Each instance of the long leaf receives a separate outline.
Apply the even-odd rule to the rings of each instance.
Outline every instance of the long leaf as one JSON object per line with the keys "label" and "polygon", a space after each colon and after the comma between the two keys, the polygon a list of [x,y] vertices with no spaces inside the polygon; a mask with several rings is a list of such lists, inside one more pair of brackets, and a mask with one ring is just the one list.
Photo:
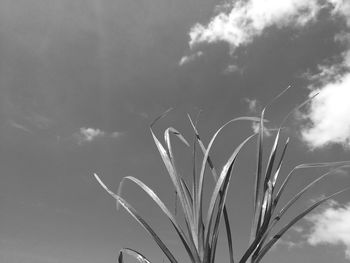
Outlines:
{"label": "long leaf", "polygon": [[294,174],[294,172],[300,169],[319,168],[324,168],[329,167],[340,166],[349,165],[350,163],[350,161],[342,161],[340,162],[333,162],[313,163],[307,163],[298,165],[293,168],[286,177],[279,189],[274,200],[274,204],[273,205],[274,207],[277,206],[278,202],[279,201],[281,196],[284,191],[285,188],[290,180]]}
{"label": "long leaf", "polygon": [[172,134],[179,138],[185,145],[189,147],[189,144],[182,134],[174,128],[172,127],[170,127],[166,129],[164,133],[164,139],[166,143],[168,149],[168,153],[171,160],[174,161],[174,157],[171,144],[170,138],[170,134]]}
{"label": "long leaf", "polygon": [[[227,192],[228,187],[231,176],[231,172],[236,159],[240,151],[243,147],[249,140],[255,136],[255,133],[244,140],[234,151],[224,166],[217,182],[213,191],[210,201],[208,211],[206,222],[205,237],[205,244],[208,245],[209,243],[209,239],[211,227],[212,222],[215,216],[214,211],[215,204],[219,196],[220,189],[222,188],[223,191],[219,203],[219,207],[216,221],[219,222],[222,214],[223,206],[225,203]],[[215,237],[218,230],[218,222],[216,226],[212,235]],[[225,187],[221,187],[225,184]]]}
{"label": "long leaf", "polygon": [[283,207],[278,215],[280,218],[289,208],[289,207],[293,205],[303,194],[315,184],[327,176],[343,168],[347,167],[349,166],[345,165],[333,169],[326,173],[325,173],[310,183],[299,192]]}
{"label": "long leaf", "polygon": [[[261,231],[264,231],[264,228],[267,227],[268,221],[270,217],[270,212],[272,197],[272,189],[273,189],[271,180],[272,172],[277,151],[278,141],[279,143],[279,137],[281,129],[279,129],[276,135],[275,139],[267,164],[265,175],[263,190],[265,194],[264,195],[263,203],[262,204],[262,208],[260,212],[259,219],[257,223],[257,227],[259,228],[262,227]],[[257,229],[257,232],[261,230]]]}
{"label": "long leaf", "polygon": [[172,263],[177,263],[177,261],[173,255],[169,250],[167,247],[155,232],[149,225],[139,214],[135,209],[122,198],[114,193],[110,190],[107,187],[102,181],[95,173],[94,175],[96,179],[99,183],[114,199],[118,201],[133,218],[150,234],[160,248],[170,261]]}
{"label": "long leaf", "polygon": [[254,263],[259,263],[262,258],[277,241],[295,224],[314,209],[323,203],[331,198],[344,192],[349,190],[350,188],[346,188],[333,194],[329,196],[323,198],[305,210],[297,216],[294,218],[284,227],[266,244],[259,254]]}
{"label": "long leaf", "polygon": [[265,111],[280,97],[292,87],[289,86],[281,92],[270,101],[264,108],[261,113],[261,117],[259,127],[259,133],[257,151],[257,164],[254,191],[254,198],[253,220],[251,228],[250,243],[256,237],[260,223],[259,222],[261,216],[260,212],[262,204],[263,192],[262,185],[264,178],[262,178],[262,163],[263,151],[264,125],[262,120],[264,119]]}
{"label": "long leaf", "polygon": [[123,253],[127,254],[133,257],[139,261],[141,263],[152,263],[146,257],[139,252],[135,250],[128,248],[122,248],[119,254],[118,261],[120,263],[124,263],[123,257]]}
{"label": "long leaf", "polygon": [[[172,162],[163,146],[155,135],[153,131],[151,125],[150,129],[152,136],[160,154],[163,161],[167,169],[174,186],[179,198],[185,217],[191,228],[191,234],[195,237],[197,237],[193,239],[198,241],[197,234],[195,227],[194,227],[192,211],[189,201],[186,197],[186,194],[181,186],[180,180],[175,168],[174,167]],[[195,243],[196,247],[198,247],[198,243]]]}
{"label": "long leaf", "polygon": [[[224,215],[225,226],[228,246],[230,261],[230,263],[234,263],[234,259],[233,246],[231,231],[228,214],[226,204],[223,211]],[[206,149],[202,141],[198,131],[189,114],[188,116],[189,120],[194,131],[195,135],[203,153],[204,156],[206,152]],[[218,179],[218,175],[214,165],[209,155],[208,154],[207,162],[211,171],[215,183],[216,183]],[[196,189],[195,184],[196,180],[194,176],[194,178],[194,192]],[[215,256],[215,244],[213,250],[214,248],[213,256]],[[196,194],[193,195],[196,196]]]}
{"label": "long leaf", "polygon": [[269,180],[268,184],[266,203],[266,212],[263,217],[263,222],[259,231],[256,242],[258,241],[260,242],[253,255],[253,262],[260,250],[266,237],[262,237],[261,235],[262,235],[266,232],[268,227],[270,223],[270,220],[274,212],[275,207],[273,204],[273,198],[275,186],[278,176],[280,172],[281,168],[289,141],[289,138],[287,138],[276,170],[274,176]]}
{"label": "long leaf", "polygon": [[314,99],[315,97],[319,95],[319,93],[315,93],[314,95],[304,101],[300,104],[298,105],[294,108],[285,116],[280,125],[280,129],[282,127],[287,120],[293,113],[297,111],[303,107],[308,103]]}
{"label": "long leaf", "polygon": [[[267,236],[276,224],[293,204],[311,187],[316,183],[321,180],[325,177],[338,170],[345,167],[349,167],[346,165],[344,165],[337,168],[335,168],[319,177],[315,180],[313,181],[305,187],[299,192],[290,200],[287,203],[281,210],[274,218],[270,224],[268,226],[267,230],[265,230],[258,235],[254,240],[246,251],[241,260],[240,259],[240,263],[246,262],[249,256],[253,253],[260,242],[263,239]],[[304,165],[300,165],[300,167],[305,168],[313,167],[317,167],[319,166],[314,166],[317,164],[302,164]],[[320,163],[319,163],[318,165],[325,165]],[[337,162],[340,163],[345,163],[343,162]],[[330,165],[330,163],[327,164]]]}
{"label": "long leaf", "polygon": [[[193,262],[199,262],[199,257],[195,248],[194,242],[190,242],[193,240],[188,240],[182,229],[172,214],[166,206],[157,195],[156,193],[140,180],[136,178],[131,176],[128,176],[123,178],[120,184],[120,190],[124,180],[129,180],[135,183],[150,196],[153,200],[166,215],[171,222],[179,236],[184,246],[192,261]],[[118,196],[120,196],[118,191]]]}
{"label": "long leaf", "polygon": [[272,171],[276,155],[277,151],[277,149],[280,133],[281,130],[279,129],[276,135],[274,143],[268,160],[267,167],[265,174],[264,189],[264,191],[266,191],[268,186],[268,182],[269,182],[272,175]]}
{"label": "long leaf", "polygon": [[259,217],[261,216],[260,211],[261,206],[262,204],[262,200],[261,202],[260,197],[262,190],[261,191],[262,171],[262,167],[263,145],[263,140],[264,126],[262,121],[261,121],[264,117],[264,115],[265,109],[263,109],[259,126],[259,130],[258,143],[256,171],[255,183],[254,192],[254,206],[253,219],[252,223],[251,230],[250,240],[253,240],[255,238],[258,228]]}
{"label": "long leaf", "polygon": [[289,144],[290,138],[288,137],[285,143],[280,159],[275,173],[272,181],[273,188],[275,188],[275,187],[277,180],[279,174],[281,169],[284,158],[287,148]]}
{"label": "long leaf", "polygon": [[[174,155],[172,149],[171,141],[170,138],[170,134],[173,134],[187,146],[189,147],[190,146],[186,139],[184,137],[179,131],[172,127],[170,127],[166,129],[164,133],[164,139],[167,146],[167,149],[168,155],[172,163],[174,169],[177,174],[176,168]],[[186,196],[184,196],[188,207],[190,204],[189,197],[190,196],[186,195],[186,191],[184,191],[185,195]],[[177,193],[175,190],[175,198],[177,198]],[[175,202],[177,201],[176,199]]]}
{"label": "long leaf", "polygon": [[227,122],[218,129],[212,137],[209,143],[203,158],[203,160],[199,177],[197,196],[197,200],[195,212],[195,220],[196,218],[195,225],[196,229],[199,229],[199,222],[201,221],[202,215],[202,208],[203,192],[202,192],[204,180],[204,176],[206,165],[211,148],[216,138],[220,132],[224,128],[229,124],[237,121],[244,120],[253,121],[257,121],[261,120],[259,118],[251,117],[240,117],[231,120]]}

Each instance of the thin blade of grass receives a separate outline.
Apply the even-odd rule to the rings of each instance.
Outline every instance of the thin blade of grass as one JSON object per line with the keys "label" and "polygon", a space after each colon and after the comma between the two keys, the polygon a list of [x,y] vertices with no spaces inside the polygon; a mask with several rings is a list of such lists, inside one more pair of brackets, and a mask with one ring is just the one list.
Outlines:
{"label": "thin blade of grass", "polygon": [[151,263],[146,257],[139,252],[135,250],[128,248],[122,248],[119,254],[118,261],[119,263],[123,263],[123,253],[127,254],[133,257],[139,261],[141,263]]}
{"label": "thin blade of grass", "polygon": [[[194,226],[193,219],[192,207],[190,206],[188,198],[187,199],[186,194],[181,186],[180,180],[175,168],[166,151],[163,146],[155,135],[151,127],[150,126],[150,130],[155,143],[163,161],[167,169],[174,186],[179,198],[185,217],[185,218],[188,222],[190,227],[191,227],[191,234],[195,237],[198,235]],[[198,249],[198,243],[195,243],[195,244]],[[194,238],[195,240],[198,238]]]}
{"label": "thin blade of grass", "polygon": [[[217,182],[213,191],[210,201],[205,226],[206,224],[205,235],[205,243],[208,248],[211,226],[212,222],[215,216],[214,213],[214,208],[216,203],[219,196],[220,189],[222,188],[222,195],[220,195],[220,199],[218,205],[219,207],[218,212],[216,217],[216,221],[219,222],[222,214],[223,207],[225,203],[229,183],[231,176],[231,172],[236,159],[239,153],[245,144],[252,138],[257,134],[253,134],[244,140],[234,151],[224,166]],[[213,231],[212,236],[215,237],[218,230],[218,222]]]}
{"label": "thin blade of grass", "polygon": [[95,179],[97,180],[104,190],[108,193],[123,206],[128,213],[149,233],[166,256],[170,261],[172,263],[177,263],[177,261],[173,255],[164,243],[150,226],[139,214],[131,205],[122,198],[114,193],[109,189],[108,188],[96,174],[94,174]]}
{"label": "thin blade of grass", "polygon": [[250,243],[255,238],[258,232],[259,224],[259,220],[261,217],[260,213],[262,202],[262,196],[264,192],[262,188],[262,180],[265,180],[262,177],[262,167],[263,147],[263,143],[264,125],[262,120],[264,119],[265,111],[279,98],[286,92],[291,88],[290,84],[289,86],[272,99],[264,108],[261,113],[259,128],[258,146],[257,155],[257,164],[255,181],[254,194],[253,201],[254,199],[253,216],[253,220],[251,228]]}
{"label": "thin blade of grass", "polygon": [[343,166],[350,165],[350,161],[343,161],[339,162],[333,162],[313,163],[307,163],[298,165],[293,168],[286,177],[279,189],[274,200],[273,206],[276,207],[285,188],[290,180],[294,174],[295,171],[301,169],[318,168],[322,168],[338,166]]}
{"label": "thin blade of grass", "polygon": [[189,147],[190,146],[189,144],[182,134],[174,128],[172,127],[170,127],[166,129],[164,133],[164,139],[166,143],[168,149],[168,153],[171,160],[174,161],[174,157],[172,149],[172,147],[170,139],[170,134],[172,134],[176,136],[180,140],[187,146]]}
{"label": "thin blade of grass", "polygon": [[290,138],[288,137],[286,141],[280,158],[276,171],[272,180],[272,185],[274,189],[277,181],[277,179],[281,169],[284,158],[287,148],[289,144]]}
{"label": "thin blade of grass", "polygon": [[259,232],[257,238],[256,242],[259,241],[259,244],[255,250],[253,256],[253,262],[260,250],[266,237],[267,236],[261,236],[265,234],[269,226],[271,218],[274,212],[275,207],[273,204],[273,198],[275,186],[284,158],[289,141],[289,138],[287,138],[281,156],[275,173],[273,179],[272,177],[268,183],[269,188],[267,192],[268,196],[267,195],[266,203],[267,207],[266,214],[263,211],[264,216],[262,220],[263,222]]}
{"label": "thin blade of grass", "polygon": [[327,176],[343,168],[350,167],[346,165],[345,166],[341,166],[333,169],[326,173],[325,173],[310,183],[294,196],[281,210],[278,216],[281,217],[301,196],[315,184]]}
{"label": "thin blade of grass", "polygon": [[[341,166],[337,168],[335,168],[319,177],[304,188],[291,199],[281,210],[274,218],[270,224],[269,225],[267,229],[264,229],[263,236],[267,236],[276,224],[293,204],[300,198],[303,193],[304,193],[311,187],[316,183],[321,180],[325,177],[336,171],[348,166],[344,165],[346,166]],[[256,245],[258,240],[259,242],[261,237],[262,236],[258,237],[254,244]],[[272,213],[277,205],[273,204]],[[300,167],[305,167],[309,168],[308,165],[303,165]],[[314,164],[311,164],[312,168]]]}
{"label": "thin blade of grass", "polygon": [[289,229],[301,219],[317,207],[323,203],[331,198],[344,192],[349,190],[350,188],[346,188],[333,194],[329,196],[323,198],[305,210],[297,216],[294,218],[284,227],[265,245],[257,257],[254,263],[259,263],[262,258],[271,248]]}
{"label": "thin blade of grass", "polygon": [[281,128],[290,116],[295,112],[303,107],[308,103],[314,99],[315,97],[319,95],[319,93],[314,94],[312,97],[311,97],[305,100],[305,101],[298,105],[294,108],[285,116],[280,125],[280,129]]}
{"label": "thin blade of grass", "polygon": [[269,215],[271,211],[270,212],[272,197],[272,184],[271,180],[272,172],[277,152],[278,145],[280,133],[281,129],[279,129],[276,135],[273,146],[272,146],[269,158],[267,163],[267,167],[265,172],[263,190],[264,194],[262,206],[260,210],[260,213],[259,218],[257,224],[257,228],[256,233],[258,233],[260,227],[266,227],[267,223],[266,221],[264,222],[265,219],[269,220],[270,216]]}
{"label": "thin blade of grass", "polygon": [[272,171],[275,159],[277,153],[277,149],[279,140],[280,132],[281,130],[279,129],[276,135],[274,143],[267,163],[267,168],[265,173],[264,190],[265,191],[266,191],[268,186],[268,182],[270,181],[272,175]]}
{"label": "thin blade of grass", "polygon": [[262,169],[263,144],[263,140],[264,126],[262,120],[264,117],[265,108],[261,114],[261,119],[259,125],[259,130],[257,146],[258,149],[257,152],[256,177],[255,176],[254,198],[254,206],[253,219],[252,223],[251,230],[250,240],[252,240],[256,237],[256,233],[257,233],[260,215],[259,210],[260,212],[261,202],[260,197],[261,193]]}
{"label": "thin blade of grass", "polygon": [[[231,231],[228,214],[226,205],[225,205],[223,210],[225,223],[226,234],[230,260],[230,263],[234,263],[234,259],[233,246]],[[188,113],[188,117],[195,134],[195,135],[203,153],[203,155],[205,155],[206,149],[201,139],[198,131],[189,114]],[[211,171],[215,183],[216,183],[218,179],[218,175],[214,165],[209,155],[208,154],[207,162]],[[196,182],[194,176],[194,183]],[[215,248],[213,253],[214,255],[215,253]],[[194,190],[196,190],[196,187],[194,187]],[[196,194],[194,194],[194,197],[196,197]]]}
{"label": "thin blade of grass", "polygon": [[[179,131],[172,127],[170,127],[166,129],[164,133],[164,139],[167,146],[167,152],[170,159],[172,163],[174,169],[177,174],[176,168],[174,155],[172,149],[171,141],[170,138],[170,134],[174,135],[187,146],[189,147],[190,146],[186,139],[184,137]],[[185,199],[187,203],[188,207],[190,205],[189,196],[187,195],[185,195]],[[176,198],[178,193],[176,191]],[[175,199],[175,204],[177,200],[177,199]]]}
{"label": "thin blade of grass", "polygon": [[167,115],[168,115],[169,112],[173,110],[173,108],[170,108],[168,109],[163,113],[157,117],[151,122],[149,126],[152,128],[155,124],[157,122],[161,119],[165,117]]}
{"label": "thin blade of grass", "polygon": [[[184,246],[192,261],[193,262],[199,262],[199,257],[195,248],[195,246],[192,240],[188,240],[182,229],[170,211],[157,195],[155,192],[140,180],[134,177],[131,176],[127,176],[122,179],[120,186],[122,185],[125,180],[129,180],[135,183],[136,184],[149,195],[152,199],[165,214],[171,222],[179,236]],[[118,191],[118,196],[120,196]]]}
{"label": "thin blade of grass", "polygon": [[180,178],[180,181],[182,186],[184,190],[187,194],[189,198],[190,204],[191,206],[193,202],[193,199],[191,195],[191,193],[188,186],[187,185],[183,178]]}
{"label": "thin blade of grass", "polygon": [[[210,242],[209,237],[205,244],[206,246],[206,250],[211,253],[207,253],[207,258],[211,260],[208,262],[214,262],[215,258],[214,258],[216,253],[215,253],[218,235],[219,235],[219,228],[218,228],[220,221],[220,216],[222,213],[223,204],[224,204],[226,200],[225,192],[229,183],[230,179],[232,173],[233,165],[231,165],[228,172],[229,176],[226,177],[224,183],[222,187],[223,191],[223,193],[220,197],[218,208],[218,210],[214,226],[211,240]],[[208,225],[207,229],[211,228]]]}
{"label": "thin blade of grass", "polygon": [[195,222],[195,226],[199,231],[199,222],[201,221],[202,215],[202,206],[203,192],[202,192],[204,180],[204,176],[206,165],[211,148],[216,138],[222,129],[226,127],[229,124],[237,121],[244,120],[253,121],[257,121],[261,119],[254,117],[238,117],[227,122],[218,129],[212,137],[209,143],[203,158],[201,169],[199,177],[198,187],[197,194],[197,198],[195,213],[195,218],[197,219]]}
{"label": "thin blade of grass", "polygon": [[197,174],[196,167],[196,148],[197,140],[195,137],[193,140],[193,153],[192,158],[193,162],[192,173],[192,181],[193,179],[192,188],[192,195],[194,200],[192,210],[193,212],[195,209],[194,202],[196,202],[196,198],[197,194],[196,189],[197,191],[196,180],[196,172]]}
{"label": "thin blade of grass", "polygon": [[[273,162],[269,162],[274,155],[272,155],[273,151],[271,153],[270,158],[268,162],[268,166],[267,171],[265,175],[264,186],[262,192],[260,189],[261,185],[260,180],[261,182],[261,168],[262,162],[262,148],[263,142],[262,144],[263,138],[263,125],[261,122],[259,130],[258,156],[257,161],[258,164],[257,167],[257,174],[256,179],[254,201],[255,199],[254,208],[254,220],[252,224],[251,233],[251,237],[250,242],[252,242],[257,235],[259,231],[259,226],[266,225],[259,221],[265,216],[261,215],[261,208],[262,202],[260,199],[260,195],[265,192],[266,192],[267,188],[267,183],[270,178],[273,165]],[[305,105],[314,98],[318,94],[308,99],[290,111],[285,117],[281,123],[278,131],[278,135],[282,127],[291,114]],[[262,114],[262,118],[263,118],[265,111],[273,102],[287,91],[291,87],[289,86],[277,96],[263,109]],[[273,209],[274,205],[270,205],[271,209]],[[275,144],[276,146],[276,139]]]}

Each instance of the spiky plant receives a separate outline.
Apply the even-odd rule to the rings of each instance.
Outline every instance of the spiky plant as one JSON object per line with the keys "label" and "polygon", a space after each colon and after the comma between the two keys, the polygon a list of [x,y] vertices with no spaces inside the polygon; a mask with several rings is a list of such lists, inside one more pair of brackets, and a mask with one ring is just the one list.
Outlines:
{"label": "spiky plant", "polygon": [[[182,134],[172,127],[166,129],[164,134],[166,147],[159,141],[153,130],[154,124],[166,115],[168,111],[156,119],[150,126],[151,134],[171,179],[178,197],[184,217],[185,227],[181,226],[172,213],[152,189],[135,177],[127,176],[122,179],[117,194],[111,191],[95,173],[94,176],[100,184],[117,202],[117,207],[120,205],[149,233],[171,263],[178,263],[177,259],[157,234],[141,215],[125,200],[121,196],[122,185],[125,180],[130,180],[136,184],[149,195],[169,219],[186,251],[191,263],[214,263],[219,233],[219,225],[223,215],[225,225],[230,263],[238,262],[243,263],[247,262],[258,263],[271,248],[294,224],[321,204],[333,197],[349,189],[346,188],[331,195],[322,198],[293,218],[284,226],[277,228],[275,224],[281,220],[292,205],[307,191],[316,183],[336,171],[350,165],[350,161],[301,164],[293,168],[285,177],[278,190],[275,183],[281,178],[280,173],[282,165],[289,142],[289,138],[285,141],[281,155],[277,159],[277,150],[280,144],[280,136],[284,122],[294,111],[306,104],[309,99],[294,109],[286,116],[278,129],[273,143],[265,169],[263,169],[263,151],[265,112],[272,102],[282,95],[288,88],[277,96],[262,110],[260,118],[252,117],[241,117],[230,120],[223,125],[215,132],[207,146],[203,142],[196,127],[196,123],[188,116],[194,132],[193,153],[193,160],[196,160],[196,147],[199,146],[204,156],[201,164],[201,168],[198,175],[193,162],[192,183],[191,189],[179,174],[176,168],[170,139],[170,135],[174,135],[189,146]],[[239,258],[234,252],[232,243],[231,230],[228,213],[225,205],[228,189],[238,155],[247,142],[257,137],[257,161],[253,203],[255,208],[252,220],[250,242],[243,255]],[[211,149],[219,133],[228,125],[238,121],[251,121],[259,123],[259,131],[243,140],[233,152],[218,174],[210,156]],[[298,169],[327,167],[332,168],[306,186],[291,199],[278,212],[276,208],[289,181]],[[203,186],[206,167],[210,169],[215,182],[215,186],[210,198],[208,210],[205,217],[203,209]],[[137,251],[129,248],[123,248],[120,252],[118,262],[123,263],[123,253],[133,256],[141,262],[150,263],[148,259]]]}

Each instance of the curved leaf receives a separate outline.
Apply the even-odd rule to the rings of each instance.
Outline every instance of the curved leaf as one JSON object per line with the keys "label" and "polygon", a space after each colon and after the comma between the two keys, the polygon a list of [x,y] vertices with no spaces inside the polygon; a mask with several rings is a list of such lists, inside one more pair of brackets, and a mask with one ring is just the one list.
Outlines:
{"label": "curved leaf", "polygon": [[254,117],[237,117],[239,118],[232,119],[221,126],[215,133],[212,137],[209,143],[203,158],[201,169],[199,177],[198,187],[196,201],[196,208],[194,212],[195,224],[196,229],[200,228],[199,227],[199,222],[201,221],[202,215],[202,206],[203,192],[202,192],[204,180],[204,176],[206,165],[211,148],[216,138],[220,132],[224,128],[231,123],[242,120],[254,121],[258,121],[261,119]]}
{"label": "curved leaf", "polygon": [[[194,237],[196,236],[196,232],[194,226],[193,220],[192,209],[189,203],[189,201],[184,190],[181,186],[181,183],[179,177],[173,164],[171,160],[163,146],[155,135],[152,129],[152,127],[150,127],[150,129],[152,136],[160,154],[163,161],[167,169],[174,186],[179,198],[185,217],[185,218],[188,222],[190,227],[191,227],[191,232]],[[197,247],[198,243],[195,243],[196,247]],[[198,238],[194,238],[195,241]]]}
{"label": "curved leaf", "polygon": [[262,258],[277,241],[296,223],[306,215],[309,213],[324,202],[337,195],[349,190],[350,188],[346,188],[333,194],[329,196],[323,198],[305,210],[297,216],[294,218],[284,227],[265,245],[259,254],[254,262],[255,263],[259,263]]}
{"label": "curved leaf", "polygon": [[234,151],[224,166],[222,171],[216,184],[212,195],[210,200],[207,217],[206,221],[205,238],[205,243],[207,247],[209,243],[209,238],[211,226],[212,222],[214,218],[214,210],[215,204],[219,196],[220,189],[222,188],[222,195],[220,196],[219,207],[216,219],[217,222],[213,231],[213,237],[217,237],[218,228],[218,224],[220,220],[222,214],[223,206],[225,203],[227,192],[228,187],[232,171],[233,166],[238,155],[243,146],[252,138],[257,134],[253,134],[244,140]]}
{"label": "curved leaf", "polygon": [[118,259],[118,263],[124,263],[123,258],[123,253],[125,253],[135,258],[141,263],[151,263],[146,257],[139,252],[135,250],[128,248],[123,248],[122,250],[121,248]]}
{"label": "curved leaf", "polygon": [[[227,238],[228,249],[229,251],[230,263],[234,263],[233,248],[232,238],[230,225],[226,205],[224,205],[224,209],[223,209],[225,225]],[[195,134],[195,135],[203,153],[205,156],[206,149],[201,139],[198,131],[189,114],[188,113],[188,117]],[[218,175],[214,165],[209,155],[208,154],[207,162],[211,171],[215,183],[216,183],[218,179]],[[196,178],[194,175],[194,197],[196,197],[197,196],[196,191]],[[216,245],[214,243],[213,249],[213,253],[212,257],[216,256],[215,255],[215,247]]]}
{"label": "curved leaf", "polygon": [[[193,242],[190,242],[193,240],[188,240],[182,229],[176,221],[176,220],[172,214],[166,206],[156,194],[155,192],[146,185],[140,180],[136,178],[131,176],[128,176],[123,178],[120,184],[120,187],[126,178],[127,179],[135,183],[150,196],[153,200],[160,208],[166,215],[171,222],[179,236],[184,246],[192,261],[195,262],[195,258],[197,263],[198,261],[199,263],[199,257],[196,250]],[[120,196],[118,191],[118,196]]]}
{"label": "curved leaf", "polygon": [[159,237],[149,225],[139,214],[135,209],[122,198],[114,193],[110,190],[107,187],[102,181],[95,173],[94,176],[99,183],[114,199],[118,201],[133,218],[150,234],[160,248],[170,261],[172,263],[177,263],[177,261],[173,255]]}

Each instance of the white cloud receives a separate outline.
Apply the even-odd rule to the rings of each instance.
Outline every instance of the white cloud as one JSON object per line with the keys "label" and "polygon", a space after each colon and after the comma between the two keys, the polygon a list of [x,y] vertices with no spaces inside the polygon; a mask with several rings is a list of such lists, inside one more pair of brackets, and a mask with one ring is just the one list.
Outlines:
{"label": "white cloud", "polygon": [[232,64],[230,65],[228,65],[224,71],[223,73],[226,74],[236,73],[243,74],[244,70],[244,69],[239,67],[239,66]]}
{"label": "white cloud", "polygon": [[[318,74],[305,76],[312,82],[309,87],[312,91],[310,97],[317,92],[321,93],[316,98],[312,100],[308,111],[303,117],[308,121],[308,125],[304,127],[301,133],[304,140],[308,143],[309,147],[313,149],[323,147],[332,144],[340,144],[346,147],[350,147],[350,105],[347,98],[350,98],[350,33],[340,32],[335,35],[334,41],[339,42],[348,49],[340,54],[340,61],[333,63],[326,65],[318,65]],[[346,21],[350,30],[350,1],[346,0],[328,0],[333,6],[332,13],[341,17]]]}
{"label": "white cloud", "polygon": [[280,246],[285,247],[289,250],[297,247],[300,247],[302,243],[296,243],[292,241],[288,240],[287,240],[280,238],[277,242],[273,248],[273,249],[277,249]]}
{"label": "white cloud", "polygon": [[[315,0],[261,0],[251,0],[247,1],[239,0],[231,2],[233,3],[229,6],[226,4],[218,14],[212,18],[208,25],[197,24],[193,26],[189,33],[190,39],[189,45],[192,48],[201,43],[214,43],[219,41],[223,41],[229,43],[232,51],[237,47],[249,44],[256,37],[262,34],[265,29],[271,26],[275,26],[280,28],[288,26],[295,27],[303,26],[309,22],[314,21],[318,13],[324,6],[323,1]],[[334,4],[342,5],[337,0],[329,0],[329,3]],[[339,12],[335,10],[333,12]]]}
{"label": "white cloud", "polygon": [[346,146],[350,146],[350,105],[349,101],[350,95],[350,74],[347,74],[338,80],[327,84],[321,88],[317,89],[310,94],[312,95],[316,92],[320,92],[319,95],[312,100],[309,111],[305,117],[311,124],[302,131],[303,139],[308,143],[311,148],[315,148],[325,146],[332,143],[342,144]]}
{"label": "white cloud", "polygon": [[[258,111],[259,106],[259,102],[256,99],[244,98],[243,102],[247,104],[248,108],[250,114],[259,112]],[[260,128],[260,124],[257,122],[252,122],[251,127],[254,133],[258,133]],[[264,135],[268,137],[271,136],[271,130],[265,126],[264,127]]]}
{"label": "white cloud", "polygon": [[82,127],[79,131],[73,135],[77,140],[78,144],[82,144],[87,142],[91,142],[99,138],[116,138],[120,136],[122,134],[119,132],[108,133],[99,129],[89,128]]}
{"label": "white cloud", "polygon": [[99,137],[101,137],[105,136],[105,132],[101,131],[100,129],[86,128],[80,128],[80,134],[83,140],[86,141],[90,142]]}
{"label": "white cloud", "polygon": [[349,49],[341,54],[343,59],[339,63],[327,66],[321,65],[318,66],[320,73],[307,77],[312,83],[309,88],[313,90],[310,94],[310,97],[319,91],[319,95],[312,100],[308,112],[303,116],[308,122],[307,126],[303,128],[301,134],[303,138],[308,144],[311,149],[323,147],[332,144],[340,144],[348,148],[350,145],[350,105],[349,101],[350,95],[350,34],[347,34],[342,41],[347,41]]}
{"label": "white cloud", "polygon": [[[247,45],[263,34],[266,29],[272,26],[279,28],[288,27],[301,29],[309,23],[316,22],[321,10],[327,10],[328,14],[334,18],[341,19],[345,21],[348,28],[342,32],[335,32],[334,40],[347,49],[336,58],[330,58],[325,65],[318,65],[318,73],[313,75],[309,74],[304,75],[310,82],[311,97],[315,92],[320,92],[320,95],[311,101],[309,111],[303,116],[307,123],[301,131],[303,140],[313,149],[336,143],[350,147],[350,104],[348,100],[350,94],[350,0],[344,0],[245,0],[232,1],[216,8],[216,15],[206,24],[197,24],[192,27],[189,33],[189,44],[191,49],[195,51],[199,44],[207,44],[219,42],[228,42],[232,54],[238,47]],[[252,128],[256,130],[257,126]]]}
{"label": "white cloud", "polygon": [[[251,127],[254,132],[254,133],[258,133],[260,128],[260,124],[257,122],[253,122],[251,126]],[[270,130],[266,127],[265,126],[263,132],[265,136],[270,137],[271,135],[271,134]]]}
{"label": "white cloud", "polygon": [[333,202],[330,206],[319,212],[306,217],[306,220],[312,224],[311,232],[307,236],[307,242],[311,245],[315,246],[321,244],[338,245],[342,245],[345,249],[345,255],[350,261],[350,203],[342,207]]}
{"label": "white cloud", "polygon": [[254,113],[255,112],[257,111],[257,107],[258,101],[256,99],[252,99],[246,98],[245,97],[244,102],[247,103],[249,111]]}
{"label": "white cloud", "polygon": [[199,57],[203,55],[203,52],[199,51],[194,54],[192,54],[188,56],[183,56],[180,60],[178,64],[180,65],[178,66],[182,66],[189,63]]}

